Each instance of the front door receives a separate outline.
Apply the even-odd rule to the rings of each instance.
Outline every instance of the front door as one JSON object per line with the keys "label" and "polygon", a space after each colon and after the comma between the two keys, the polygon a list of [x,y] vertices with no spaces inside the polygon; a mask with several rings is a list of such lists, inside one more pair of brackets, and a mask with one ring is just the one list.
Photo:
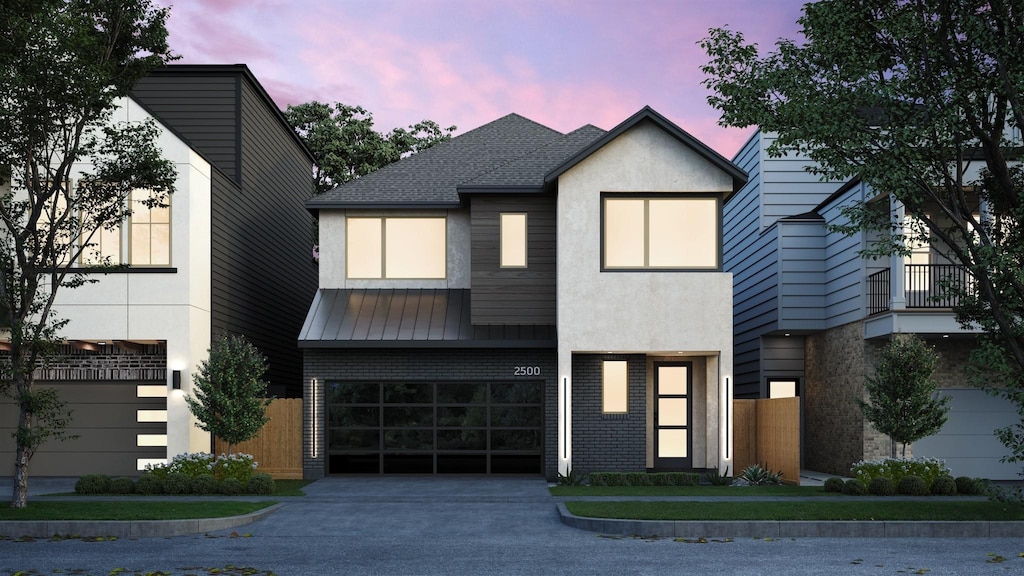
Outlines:
{"label": "front door", "polygon": [[665,362],[654,364],[655,377],[654,381],[655,397],[654,420],[654,432],[655,470],[679,470],[692,468],[692,437],[690,432],[691,412],[690,398],[692,390],[692,362]]}

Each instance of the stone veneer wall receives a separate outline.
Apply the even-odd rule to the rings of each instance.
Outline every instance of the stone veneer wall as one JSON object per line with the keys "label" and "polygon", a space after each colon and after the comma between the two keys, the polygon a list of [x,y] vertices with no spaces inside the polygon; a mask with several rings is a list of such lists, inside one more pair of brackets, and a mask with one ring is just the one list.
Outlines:
{"label": "stone veneer wall", "polygon": [[[574,354],[572,360],[572,447],[571,458],[573,471],[582,474],[597,471],[646,471],[646,357],[642,355],[596,355]],[[603,360],[626,360],[628,364],[629,393],[627,414],[602,414],[602,364]]]}
{"label": "stone veneer wall", "polygon": [[[435,379],[441,381],[507,381],[520,379],[545,380],[544,411],[544,473],[549,481],[557,479],[557,414],[558,400],[556,351],[552,349],[388,349],[304,349],[304,396],[306,404],[303,413],[304,452],[303,461],[304,476],[307,480],[325,476],[327,451],[325,382],[332,380],[366,380]],[[314,417],[318,419],[322,448],[316,458],[312,458],[311,422]],[[515,366],[540,366],[541,377],[514,377],[513,372]],[[316,406],[316,414],[311,414],[312,379],[317,379],[321,387]]]}

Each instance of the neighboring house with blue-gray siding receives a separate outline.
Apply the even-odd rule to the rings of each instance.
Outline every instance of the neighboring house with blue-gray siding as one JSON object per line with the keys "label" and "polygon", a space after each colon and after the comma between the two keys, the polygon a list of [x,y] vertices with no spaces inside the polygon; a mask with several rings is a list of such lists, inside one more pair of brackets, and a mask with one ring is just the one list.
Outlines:
{"label": "neighboring house with blue-gray siding", "polygon": [[869,374],[881,349],[895,332],[917,333],[941,353],[937,377],[943,392],[953,398],[950,420],[939,434],[914,444],[913,454],[944,458],[954,473],[1002,479],[1016,477],[1016,467],[997,462],[1005,450],[992,435],[993,428],[1013,422],[1014,413],[1008,403],[965,384],[966,355],[976,334],[956,324],[949,301],[935,301],[940,278],[959,277],[959,267],[949,264],[933,246],[917,247],[909,257],[862,258],[871,239],[864,232],[849,236],[831,230],[829,226],[847,223],[842,208],[856,202],[871,201],[901,221],[903,208],[877,196],[864,182],[823,181],[805,170],[812,162],[796,155],[773,158],[766,153],[773,137],[757,131],[737,154],[733,161],[750,175],[747,183],[724,207],[724,267],[734,275],[734,342],[737,398],[801,396],[803,467],[845,475],[854,461],[888,456],[890,441],[865,421],[855,400],[864,397],[864,377]]}
{"label": "neighboring house with blue-gray siding", "polygon": [[318,477],[328,473],[534,473],[553,479],[566,472],[724,469],[731,464],[732,276],[722,271],[721,206],[747,180],[744,172],[648,107],[607,132],[587,125],[566,135],[512,113],[321,195],[305,204],[320,217],[320,286],[298,340],[304,352],[307,408],[305,476]]}

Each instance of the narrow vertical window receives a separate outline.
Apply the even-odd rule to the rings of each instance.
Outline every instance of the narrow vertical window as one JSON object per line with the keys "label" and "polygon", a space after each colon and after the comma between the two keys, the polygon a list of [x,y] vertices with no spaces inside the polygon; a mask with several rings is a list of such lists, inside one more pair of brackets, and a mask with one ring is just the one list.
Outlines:
{"label": "narrow vertical window", "polygon": [[352,278],[381,278],[383,270],[383,241],[382,218],[347,218],[346,243],[347,277]]}
{"label": "narrow vertical window", "polygon": [[527,264],[528,237],[527,232],[527,215],[523,213],[501,213],[500,218],[500,268],[525,268]]}
{"label": "narrow vertical window", "polygon": [[131,193],[132,211],[129,232],[129,259],[131,265],[152,266],[170,266],[170,206],[148,207],[145,203],[152,198],[152,192],[148,190],[135,190]]}
{"label": "narrow vertical window", "polygon": [[628,363],[624,361],[602,361],[602,413],[628,413]]}

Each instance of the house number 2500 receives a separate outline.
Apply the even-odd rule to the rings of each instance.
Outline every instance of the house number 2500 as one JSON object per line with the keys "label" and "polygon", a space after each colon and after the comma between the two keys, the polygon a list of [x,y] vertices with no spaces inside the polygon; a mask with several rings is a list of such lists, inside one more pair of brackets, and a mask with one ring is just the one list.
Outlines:
{"label": "house number 2500", "polygon": [[539,376],[541,373],[541,368],[538,366],[514,366],[514,376]]}

